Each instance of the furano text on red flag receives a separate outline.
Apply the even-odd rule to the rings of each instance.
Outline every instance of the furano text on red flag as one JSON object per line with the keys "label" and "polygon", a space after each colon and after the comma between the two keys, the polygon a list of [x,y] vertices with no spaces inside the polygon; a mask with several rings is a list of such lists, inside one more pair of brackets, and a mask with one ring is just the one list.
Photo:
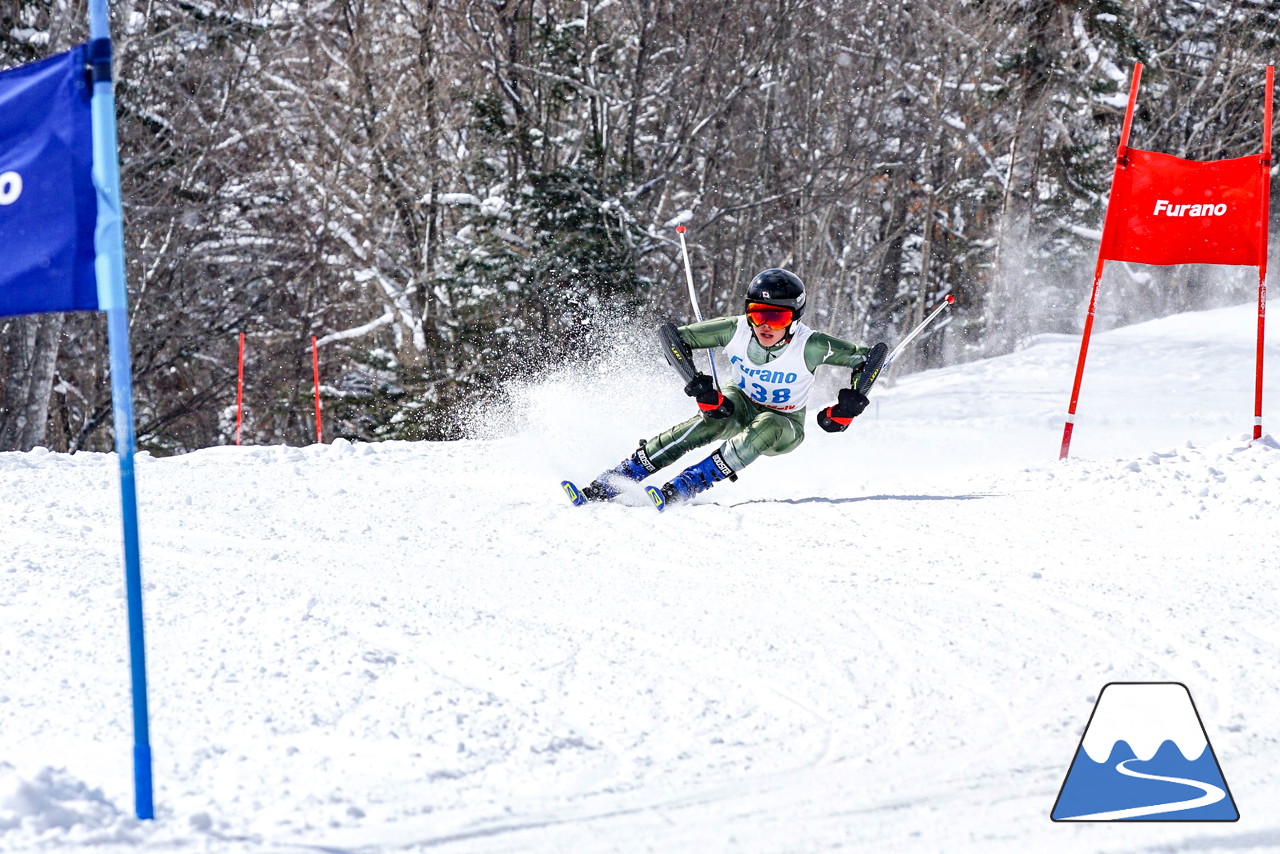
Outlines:
{"label": "furano text on red flag", "polygon": [[1260,168],[1258,155],[1219,161],[1189,161],[1170,155],[1130,148],[1116,169],[1111,200],[1105,222],[1101,251],[1102,259],[1161,265],[1194,263],[1240,265],[1260,265],[1265,251],[1263,204],[1266,172]]}

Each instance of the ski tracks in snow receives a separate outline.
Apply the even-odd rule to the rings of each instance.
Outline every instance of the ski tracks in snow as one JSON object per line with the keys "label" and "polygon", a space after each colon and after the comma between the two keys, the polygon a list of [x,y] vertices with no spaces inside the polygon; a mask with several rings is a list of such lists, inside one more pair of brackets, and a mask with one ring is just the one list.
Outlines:
{"label": "ski tracks in snow", "polygon": [[[863,445],[756,464],[738,483],[718,486],[715,501],[657,514],[647,507],[569,507],[556,490],[554,474],[528,469],[525,441],[211,451],[140,464],[155,749],[164,820],[149,839],[182,847],[344,847],[363,850],[816,849],[839,844],[884,850],[1012,851],[1082,839],[1047,818],[1095,694],[1106,680],[1184,680],[1193,691],[1227,775],[1242,766],[1265,783],[1278,755],[1264,723],[1271,701],[1253,686],[1280,684],[1275,619],[1275,448],[1180,449],[1119,461],[999,467],[963,475],[877,464],[874,434]],[[8,707],[23,710],[3,739],[8,759],[39,760],[106,787],[106,800],[128,804],[123,648],[106,644],[122,619],[118,559],[89,535],[113,520],[106,455],[77,455],[77,464],[5,470],[29,499],[8,509],[14,531],[37,530],[53,516],[60,547],[27,557],[34,540],[15,535],[5,546],[25,560],[4,591]],[[66,684],[111,710],[41,715],[37,676]]]}

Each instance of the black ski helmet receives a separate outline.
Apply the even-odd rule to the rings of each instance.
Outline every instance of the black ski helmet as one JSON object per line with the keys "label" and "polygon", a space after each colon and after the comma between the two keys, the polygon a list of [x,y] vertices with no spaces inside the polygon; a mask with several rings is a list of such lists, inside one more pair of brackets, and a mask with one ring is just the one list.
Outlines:
{"label": "black ski helmet", "polygon": [[746,296],[746,303],[759,303],[793,310],[793,319],[799,319],[803,314],[806,298],[804,282],[797,276],[786,270],[778,268],[771,268],[758,273],[748,286]]}

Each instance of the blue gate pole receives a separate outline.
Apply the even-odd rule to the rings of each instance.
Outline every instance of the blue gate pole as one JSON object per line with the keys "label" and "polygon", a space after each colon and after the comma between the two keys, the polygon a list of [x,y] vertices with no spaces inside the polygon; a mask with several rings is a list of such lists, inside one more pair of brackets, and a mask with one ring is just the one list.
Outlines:
{"label": "blue gate pole", "polygon": [[114,423],[115,445],[119,461],[133,707],[135,803],[138,819],[153,819],[152,761],[149,734],[137,504],[134,471],[135,431],[133,410],[120,183],[114,95],[111,72],[111,51],[108,0],[89,0],[90,36],[89,60],[93,89],[91,104],[93,139],[94,182],[98,200],[97,227],[95,235],[96,271],[99,306],[107,315]]}

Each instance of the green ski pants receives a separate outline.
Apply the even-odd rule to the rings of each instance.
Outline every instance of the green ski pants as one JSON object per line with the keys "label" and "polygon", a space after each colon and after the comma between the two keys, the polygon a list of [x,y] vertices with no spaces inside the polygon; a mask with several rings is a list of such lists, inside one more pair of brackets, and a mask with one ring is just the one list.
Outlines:
{"label": "green ski pants", "polygon": [[788,415],[760,406],[750,399],[736,386],[727,386],[721,392],[734,404],[734,413],[730,418],[714,419],[700,414],[646,441],[643,447],[651,462],[660,469],[672,463],[689,451],[719,440],[724,442],[720,450],[725,460],[736,473],[762,455],[773,456],[787,453],[795,449],[804,439],[803,409]]}

